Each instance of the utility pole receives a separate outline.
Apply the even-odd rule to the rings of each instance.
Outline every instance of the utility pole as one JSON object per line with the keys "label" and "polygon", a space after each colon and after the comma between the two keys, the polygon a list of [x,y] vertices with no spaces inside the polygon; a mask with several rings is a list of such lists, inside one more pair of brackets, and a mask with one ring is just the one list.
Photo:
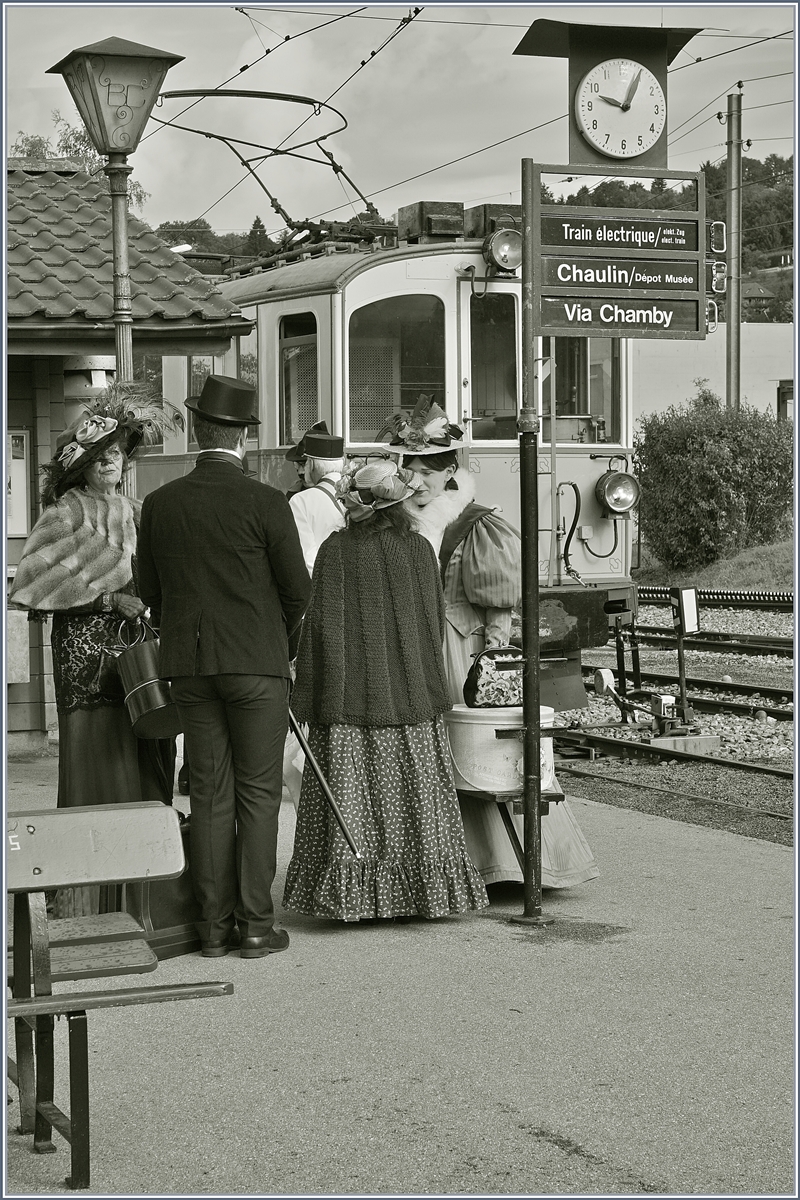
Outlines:
{"label": "utility pole", "polygon": [[741,121],[742,101],[742,84],[738,83],[739,93],[727,95],[727,192],[726,197],[727,253],[726,386],[726,407],[737,411],[740,406],[741,258],[742,155]]}

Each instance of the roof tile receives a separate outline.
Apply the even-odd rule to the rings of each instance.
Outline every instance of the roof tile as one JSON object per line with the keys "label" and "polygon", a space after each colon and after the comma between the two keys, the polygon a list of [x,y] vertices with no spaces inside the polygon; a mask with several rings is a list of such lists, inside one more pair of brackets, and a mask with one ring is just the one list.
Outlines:
{"label": "roof tile", "polygon": [[[8,169],[8,208],[7,212],[8,324],[38,315],[55,321],[82,315],[87,321],[110,320],[113,314],[112,240],[110,200],[102,179],[70,168],[57,170],[27,169],[13,159]],[[169,321],[220,322],[232,316],[239,310],[222,296],[216,286],[175,255],[146,224],[130,214],[128,219],[132,314],[135,320],[158,318]]]}

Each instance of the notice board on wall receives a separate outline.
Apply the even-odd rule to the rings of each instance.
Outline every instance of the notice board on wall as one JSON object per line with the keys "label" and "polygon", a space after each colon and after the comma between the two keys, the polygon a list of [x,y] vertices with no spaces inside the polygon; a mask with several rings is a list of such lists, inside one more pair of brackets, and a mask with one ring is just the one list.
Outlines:
{"label": "notice board on wall", "polygon": [[9,429],[7,435],[7,537],[27,537],[30,532],[30,434],[28,430],[19,430]]}

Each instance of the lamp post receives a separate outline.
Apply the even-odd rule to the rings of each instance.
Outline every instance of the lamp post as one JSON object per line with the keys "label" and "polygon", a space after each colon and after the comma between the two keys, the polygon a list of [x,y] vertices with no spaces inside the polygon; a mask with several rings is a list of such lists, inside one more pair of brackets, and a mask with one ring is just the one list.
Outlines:
{"label": "lamp post", "polygon": [[168,70],[184,57],[117,38],[109,39],[74,50],[46,73],[62,74],[95,149],[109,160],[104,170],[108,178],[111,197],[113,287],[113,318],[115,329],[116,377],[119,382],[133,380],[132,321],[127,222],[128,176],[132,171],[126,159],[137,147]]}

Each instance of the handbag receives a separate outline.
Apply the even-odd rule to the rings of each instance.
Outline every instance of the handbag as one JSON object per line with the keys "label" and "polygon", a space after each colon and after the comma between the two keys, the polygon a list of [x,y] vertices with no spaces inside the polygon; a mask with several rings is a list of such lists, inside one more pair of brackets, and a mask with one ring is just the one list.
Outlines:
{"label": "handbag", "polygon": [[471,708],[500,707],[517,707],[523,704],[522,691],[523,657],[520,648],[513,646],[501,646],[488,648],[476,655],[467,675],[463,688],[464,703]]}
{"label": "handbag", "polygon": [[[145,621],[138,617],[137,638],[125,647],[118,656],[117,662],[127,710],[136,736],[145,739],[157,739],[174,737],[182,731],[178,710],[172,699],[170,683],[160,678],[159,669],[160,642],[156,631]],[[120,641],[126,623],[120,625]]]}

